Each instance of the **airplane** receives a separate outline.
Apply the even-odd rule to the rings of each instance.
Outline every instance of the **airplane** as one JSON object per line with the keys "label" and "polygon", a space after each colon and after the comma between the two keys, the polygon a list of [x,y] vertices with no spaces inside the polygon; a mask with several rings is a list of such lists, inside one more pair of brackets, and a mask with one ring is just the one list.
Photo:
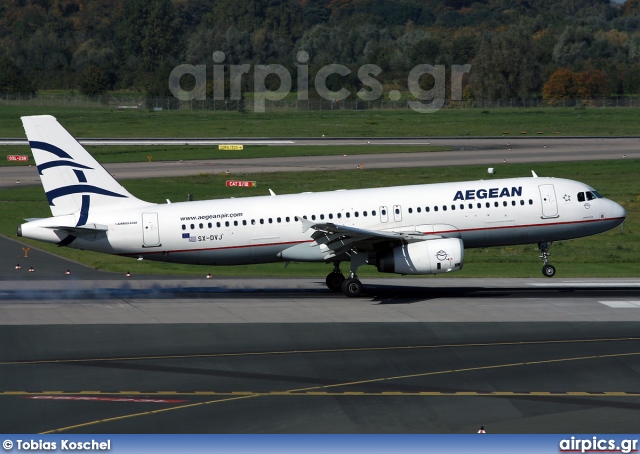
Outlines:
{"label": "airplane", "polygon": [[[17,236],[75,248],[134,258],[180,263],[219,266],[293,261],[333,263],[333,270],[326,278],[327,288],[357,298],[364,288],[357,276],[357,269],[365,264],[376,266],[379,272],[406,275],[428,275],[454,272],[463,268],[465,248],[529,244],[537,244],[541,253],[543,276],[553,277],[557,270],[549,262],[549,248],[554,241],[590,236],[612,229],[625,221],[626,209],[586,184],[568,179],[539,177],[532,171],[532,177],[443,183],[282,195],[271,194],[264,196],[159,204],[142,201],[128,192],[50,115],[21,117],[53,217],[31,220],[18,227]],[[341,262],[350,262],[346,278],[340,269]]]}

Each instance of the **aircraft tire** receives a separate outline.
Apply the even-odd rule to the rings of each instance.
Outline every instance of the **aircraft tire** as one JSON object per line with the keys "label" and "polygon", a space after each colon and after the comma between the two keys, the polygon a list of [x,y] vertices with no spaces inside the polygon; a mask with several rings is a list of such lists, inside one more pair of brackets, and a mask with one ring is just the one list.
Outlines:
{"label": "aircraft tire", "polygon": [[353,298],[358,297],[362,293],[363,287],[361,283],[358,279],[354,278],[349,278],[344,280],[341,287],[342,292],[347,296]]}
{"label": "aircraft tire", "polygon": [[329,289],[335,292],[338,292],[342,291],[342,284],[345,280],[344,274],[336,272],[332,272],[327,275],[326,280],[326,284]]}
{"label": "aircraft tire", "polygon": [[550,265],[544,265],[542,269],[542,272],[545,277],[552,277],[556,274],[556,270],[554,266]]}

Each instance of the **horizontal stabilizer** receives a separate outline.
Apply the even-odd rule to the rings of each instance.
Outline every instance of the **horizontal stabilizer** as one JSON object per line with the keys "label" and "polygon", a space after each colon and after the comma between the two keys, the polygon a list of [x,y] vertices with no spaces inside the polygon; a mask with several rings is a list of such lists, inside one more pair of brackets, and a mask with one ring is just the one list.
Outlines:
{"label": "horizontal stabilizer", "polygon": [[48,226],[47,228],[54,230],[63,230],[75,235],[91,234],[95,234],[99,232],[104,232],[108,231],[108,227],[104,225],[94,224],[88,224],[81,226]]}

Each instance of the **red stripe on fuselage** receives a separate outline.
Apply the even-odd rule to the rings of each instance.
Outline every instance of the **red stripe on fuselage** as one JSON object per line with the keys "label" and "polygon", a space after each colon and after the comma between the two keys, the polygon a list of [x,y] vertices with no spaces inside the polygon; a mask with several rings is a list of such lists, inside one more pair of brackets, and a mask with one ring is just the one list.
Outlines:
{"label": "red stripe on fuselage", "polygon": [[[544,227],[554,226],[602,222],[620,220],[626,219],[619,216],[619,218],[611,218],[576,221],[539,224],[513,225],[509,226],[488,227],[457,230],[449,230],[434,232],[428,232],[427,235],[438,235],[450,233],[458,233],[482,231],[521,228]],[[134,253],[118,254],[124,256],[136,255],[134,256],[157,254],[195,252],[236,249],[252,247],[278,246],[285,245],[293,245],[305,243],[312,243],[314,240],[303,240],[297,241],[257,244],[228,246],[216,248],[210,248],[188,249],[179,250],[138,252]]]}

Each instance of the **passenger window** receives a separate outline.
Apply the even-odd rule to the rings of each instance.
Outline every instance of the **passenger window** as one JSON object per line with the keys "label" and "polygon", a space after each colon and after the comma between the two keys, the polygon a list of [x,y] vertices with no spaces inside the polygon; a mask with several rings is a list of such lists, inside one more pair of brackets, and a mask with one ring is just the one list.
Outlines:
{"label": "passenger window", "polygon": [[533,205],[533,200],[531,199],[529,199],[529,205]]}
{"label": "passenger window", "polygon": [[503,206],[506,207],[507,205],[507,201],[503,201]]}
{"label": "passenger window", "polygon": [[359,212],[355,211],[357,212],[354,212],[354,216],[357,217],[359,217]]}
{"label": "passenger window", "polygon": [[490,203],[488,202],[486,202],[486,208],[490,208]]}
{"label": "passenger window", "polygon": [[395,214],[398,215],[400,214],[400,209],[398,208],[395,209]]}
{"label": "passenger window", "polygon": [[208,228],[212,229],[210,228],[212,228],[212,223],[208,223]]}
{"label": "passenger window", "polygon": [[468,204],[469,209],[473,209],[473,204],[471,203]]}
{"label": "passenger window", "polygon": [[350,218],[350,214],[348,211],[346,214],[347,219],[348,218]]}
{"label": "passenger window", "polygon": [[516,202],[514,199],[512,202],[512,206],[516,206]]}
{"label": "passenger window", "polygon": [[421,207],[417,207],[417,213],[421,213]]}
{"label": "passenger window", "polygon": [[585,201],[585,197],[584,192],[579,192],[577,196],[578,202],[583,202]]}
{"label": "passenger window", "polygon": [[520,205],[522,206],[526,205],[525,204],[524,200],[520,200]]}
{"label": "passenger window", "polygon": [[447,206],[445,206],[447,205],[443,206],[443,211],[447,211]]}
{"label": "passenger window", "polygon": [[281,217],[278,217],[277,219],[277,223],[281,223],[282,220]]}
{"label": "passenger window", "polygon": [[182,226],[182,230],[186,230],[186,225],[183,224]]}
{"label": "passenger window", "polygon": [[456,206],[452,204],[451,207],[452,210],[455,210],[456,208]]}
{"label": "passenger window", "polygon": [[464,208],[464,204],[460,204],[460,209],[463,210]]}
{"label": "passenger window", "polygon": [[251,221],[251,225],[255,225],[256,223],[255,219],[252,219]]}
{"label": "passenger window", "polygon": [[272,224],[273,223],[273,219],[271,218],[268,219],[269,224]]}
{"label": "passenger window", "polygon": [[412,208],[408,208],[408,212],[410,215],[413,211],[413,209]]}
{"label": "passenger window", "polygon": [[387,214],[385,209],[382,209],[381,211],[381,215],[385,216]]}
{"label": "passenger window", "polygon": [[201,229],[205,228],[204,227],[204,226],[201,222],[199,225],[200,230]]}
{"label": "passenger window", "polygon": [[494,203],[495,208],[496,207],[500,206],[499,205],[497,201],[495,202]]}
{"label": "passenger window", "polygon": [[290,221],[290,217],[287,216],[285,219],[288,224]]}
{"label": "passenger window", "polygon": [[260,219],[260,224],[263,225],[264,223],[264,219]]}
{"label": "passenger window", "polygon": [[320,214],[320,219],[323,220],[324,220],[325,217],[324,214]]}
{"label": "passenger window", "polygon": [[247,221],[245,220],[242,221],[243,226],[246,226],[247,225]]}
{"label": "passenger window", "polygon": [[337,213],[337,217],[339,220],[342,216],[341,213]]}
{"label": "passenger window", "polygon": [[230,225],[229,221],[226,221],[225,224],[226,227],[229,227]]}
{"label": "passenger window", "polygon": [[437,212],[438,210],[438,206],[434,206],[434,211]]}
{"label": "passenger window", "polygon": [[372,210],[372,216],[376,216],[376,211],[374,210]]}
{"label": "passenger window", "polygon": [[238,226],[238,221],[234,221],[234,226]]}
{"label": "passenger window", "polygon": [[216,227],[220,228],[221,227],[221,223],[219,222],[217,222],[216,225]]}
{"label": "passenger window", "polygon": [[195,229],[195,225],[193,224],[191,224],[190,227],[193,231]]}
{"label": "passenger window", "polygon": [[481,203],[477,203],[477,207],[479,210],[482,206]]}
{"label": "passenger window", "polygon": [[314,222],[316,220],[316,216],[314,215],[312,215],[311,218]]}

